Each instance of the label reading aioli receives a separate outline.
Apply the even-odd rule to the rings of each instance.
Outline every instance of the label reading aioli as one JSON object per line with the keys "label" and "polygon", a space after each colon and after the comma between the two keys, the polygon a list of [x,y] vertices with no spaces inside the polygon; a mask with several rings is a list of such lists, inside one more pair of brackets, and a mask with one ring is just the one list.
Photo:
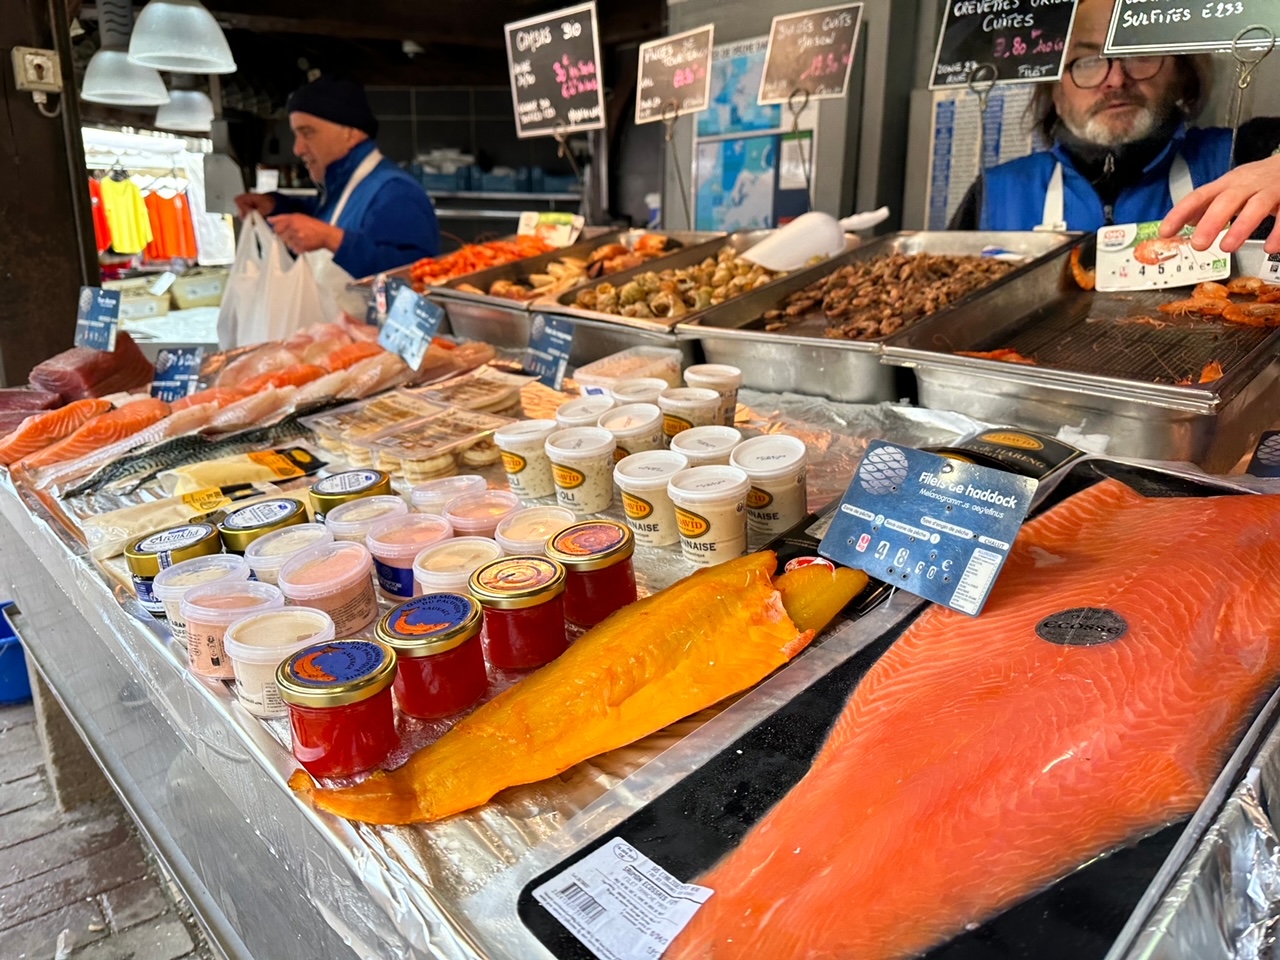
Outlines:
{"label": "label reading aioli", "polygon": [[527,466],[527,460],[518,454],[503,450],[501,456],[505,472],[510,475],[516,475],[522,472]]}
{"label": "label reading aioli", "polygon": [[710,529],[709,521],[697,514],[676,506],[675,511],[681,536],[690,539],[696,539],[705,535]]}
{"label": "label reading aioli", "polygon": [[585,482],[586,478],[583,473],[573,468],[552,463],[552,468],[556,486],[564,490],[572,490],[578,488]]}
{"label": "label reading aioli", "polygon": [[622,496],[623,505],[626,516],[631,520],[642,521],[651,516],[653,512],[652,504],[641,498],[623,491]]}

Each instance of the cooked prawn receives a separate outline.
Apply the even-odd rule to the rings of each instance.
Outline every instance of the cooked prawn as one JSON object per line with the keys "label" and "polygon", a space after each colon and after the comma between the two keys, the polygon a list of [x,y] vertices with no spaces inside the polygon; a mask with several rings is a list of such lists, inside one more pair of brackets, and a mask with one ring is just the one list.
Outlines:
{"label": "cooked prawn", "polygon": [[1229,301],[1216,298],[1199,299],[1194,297],[1162,304],[1158,307],[1159,311],[1168,314],[1183,316],[1191,314],[1198,314],[1206,316],[1220,316],[1231,305]]}
{"label": "cooked prawn", "polygon": [[1217,282],[1209,281],[1198,284],[1194,289],[1192,295],[1193,299],[1229,299],[1229,290],[1227,286]]}
{"label": "cooked prawn", "polygon": [[1225,309],[1222,314],[1224,320],[1231,322],[1254,326],[1263,326],[1267,327],[1280,326],[1280,303],[1253,303],[1251,304],[1232,304]]}
{"label": "cooked prawn", "polygon": [[1201,372],[1198,382],[1203,383],[1211,382],[1220,378],[1224,375],[1224,371],[1220,362],[1215,360],[1206,363]]}
{"label": "cooked prawn", "polygon": [[1265,283],[1258,277],[1242,276],[1230,279],[1226,286],[1229,293],[1241,295],[1255,295],[1262,292]]}
{"label": "cooked prawn", "polygon": [[1258,293],[1257,302],[1264,304],[1280,303],[1280,286],[1268,286],[1266,289]]}
{"label": "cooked prawn", "polygon": [[1070,254],[1070,265],[1073,277],[1082,290],[1091,291],[1095,289],[1096,281],[1096,270],[1085,268],[1082,263],[1082,247],[1078,246]]}

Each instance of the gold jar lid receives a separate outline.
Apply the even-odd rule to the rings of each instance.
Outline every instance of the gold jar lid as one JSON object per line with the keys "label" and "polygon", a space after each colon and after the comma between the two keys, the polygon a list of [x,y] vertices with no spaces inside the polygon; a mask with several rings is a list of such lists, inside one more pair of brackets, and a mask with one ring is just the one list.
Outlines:
{"label": "gold jar lid", "polygon": [[131,574],[142,577],[154,577],[163,569],[186,560],[222,553],[222,544],[215,527],[207,523],[188,523],[143,536],[128,545],[125,550],[126,561]]}
{"label": "gold jar lid", "polygon": [[281,697],[286,703],[303,707],[324,708],[354,704],[373,697],[391,685],[395,679],[397,657],[394,649],[376,640],[356,639],[323,642],[309,646],[291,656],[277,667],[276,678]]}
{"label": "gold jar lid", "polygon": [[280,497],[254,503],[229,512],[218,525],[219,533],[228,551],[243,554],[250,544],[269,533],[292,526],[307,523],[306,509],[302,502],[294,498]]}
{"label": "gold jar lid", "polygon": [[575,523],[556,533],[547,543],[547,556],[563,565],[566,569],[578,572],[594,571],[610,567],[631,557],[634,552],[634,535],[628,526],[609,520],[588,520]]}
{"label": "gold jar lid", "polygon": [[483,606],[504,610],[522,609],[540,605],[563,592],[565,588],[565,569],[559,562],[542,557],[516,556],[498,559],[478,568],[469,579],[469,591]]}
{"label": "gold jar lid", "polygon": [[341,504],[366,497],[380,495],[388,495],[393,492],[389,475],[383,471],[365,468],[340,472],[318,480],[311,486],[309,493],[314,511],[323,515]]}
{"label": "gold jar lid", "polygon": [[377,627],[377,638],[395,650],[400,657],[415,658],[433,656],[456,648],[479,634],[482,627],[481,607],[471,597],[453,593],[434,593],[418,597],[401,604],[383,616]]}

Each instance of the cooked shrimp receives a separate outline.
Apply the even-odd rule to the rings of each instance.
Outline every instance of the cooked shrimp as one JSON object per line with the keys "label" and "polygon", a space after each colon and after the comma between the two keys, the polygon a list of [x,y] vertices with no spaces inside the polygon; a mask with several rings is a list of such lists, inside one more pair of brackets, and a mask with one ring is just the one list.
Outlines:
{"label": "cooked shrimp", "polygon": [[1195,299],[1229,299],[1229,291],[1228,287],[1220,283],[1210,281],[1199,283],[1194,289],[1192,296]]}
{"label": "cooked shrimp", "polygon": [[1264,282],[1258,277],[1242,276],[1231,279],[1227,284],[1227,289],[1231,294],[1252,295],[1260,294],[1264,286]]}

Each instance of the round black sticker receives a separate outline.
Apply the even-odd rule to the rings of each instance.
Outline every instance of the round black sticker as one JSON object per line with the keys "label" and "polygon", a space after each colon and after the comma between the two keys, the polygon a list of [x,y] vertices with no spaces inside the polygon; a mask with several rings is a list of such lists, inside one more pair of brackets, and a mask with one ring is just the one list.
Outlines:
{"label": "round black sticker", "polygon": [[1112,642],[1124,636],[1128,630],[1128,622],[1118,614],[1108,609],[1083,607],[1065,610],[1045,618],[1037,624],[1036,632],[1042,639],[1056,644],[1088,646]]}

